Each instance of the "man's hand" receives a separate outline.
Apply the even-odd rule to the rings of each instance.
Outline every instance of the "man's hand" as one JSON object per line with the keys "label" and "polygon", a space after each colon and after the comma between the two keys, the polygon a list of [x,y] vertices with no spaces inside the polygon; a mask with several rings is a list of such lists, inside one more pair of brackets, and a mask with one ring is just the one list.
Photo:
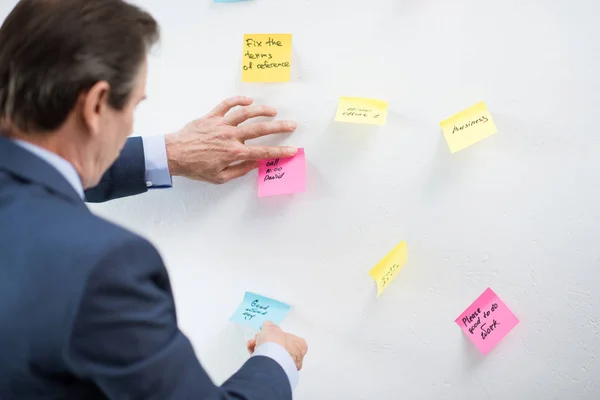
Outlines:
{"label": "man's hand", "polygon": [[[217,184],[221,184],[242,176],[258,167],[258,160],[290,157],[296,154],[297,148],[290,147],[247,146],[244,141],[276,133],[292,133],[298,125],[292,121],[276,121],[255,123],[237,126],[254,117],[273,117],[277,115],[277,110],[268,106],[252,105],[253,100],[247,97],[239,96],[225,100],[206,116],[187,125],[180,131],[165,136],[168,164],[171,175],[185,177]],[[243,106],[230,112],[235,106]]]}
{"label": "man's hand", "polygon": [[251,355],[257,347],[264,343],[271,342],[279,344],[287,350],[295,362],[297,369],[301,371],[304,356],[307,354],[308,348],[307,344],[305,340],[292,334],[286,333],[273,323],[268,321],[263,324],[261,332],[256,335],[254,339],[249,340],[246,345]]}

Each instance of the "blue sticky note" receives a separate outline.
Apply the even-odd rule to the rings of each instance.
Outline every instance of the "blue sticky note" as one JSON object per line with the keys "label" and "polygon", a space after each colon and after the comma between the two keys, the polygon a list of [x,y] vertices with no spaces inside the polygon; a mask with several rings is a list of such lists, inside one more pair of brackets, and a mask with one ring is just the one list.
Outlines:
{"label": "blue sticky note", "polygon": [[243,301],[233,315],[231,316],[230,321],[236,323],[251,326],[259,331],[265,321],[270,321],[278,325],[286,317],[290,310],[290,305],[250,292],[246,292]]}

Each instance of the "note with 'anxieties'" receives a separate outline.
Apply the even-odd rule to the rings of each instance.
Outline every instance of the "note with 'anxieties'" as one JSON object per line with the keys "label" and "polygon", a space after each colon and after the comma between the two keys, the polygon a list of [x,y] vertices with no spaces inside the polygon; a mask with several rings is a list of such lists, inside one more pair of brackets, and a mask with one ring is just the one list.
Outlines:
{"label": "note with 'anxieties'", "polygon": [[379,262],[369,273],[369,274],[375,281],[377,285],[377,298],[381,295],[390,282],[394,279],[400,270],[407,262],[407,245],[405,241],[403,241],[398,245]]}
{"label": "note with 'anxieties'", "polygon": [[519,321],[511,311],[489,287],[484,293],[480,296],[454,321],[456,323],[483,354],[486,354],[495,346],[517,325]]}
{"label": "note with 'anxieties'", "polygon": [[440,123],[444,135],[452,153],[454,153],[470,146],[496,133],[497,129],[487,108],[484,102],[479,103]]}
{"label": "note with 'anxieties'", "polygon": [[290,81],[292,49],[292,34],[245,34],[244,39],[242,65],[242,82],[285,82]]}
{"label": "note with 'anxieties'", "polygon": [[363,124],[370,124],[384,126],[386,122],[388,106],[387,102],[379,100],[355,97],[341,97],[336,115],[336,121]]}
{"label": "note with 'anxieties'", "polygon": [[236,323],[250,326],[260,331],[263,322],[270,321],[278,326],[290,311],[290,306],[282,302],[250,292],[246,292],[243,301],[231,317],[229,321]]}
{"label": "note with 'anxieties'", "polygon": [[293,157],[264,160],[259,161],[258,186],[258,197],[262,197],[286,194],[305,191],[306,183],[306,162],[304,148],[299,148],[297,153]]}

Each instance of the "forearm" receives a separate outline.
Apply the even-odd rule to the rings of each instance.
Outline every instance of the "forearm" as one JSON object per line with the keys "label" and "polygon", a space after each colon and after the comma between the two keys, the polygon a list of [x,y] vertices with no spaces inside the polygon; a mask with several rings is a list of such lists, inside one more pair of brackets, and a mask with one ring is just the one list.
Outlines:
{"label": "forearm", "polygon": [[145,177],[145,159],[144,155],[143,142],[140,137],[134,137],[128,139],[119,157],[107,172],[103,176],[100,182],[96,187],[86,190],[85,194],[87,202],[98,203],[146,192],[147,188]]}
{"label": "forearm", "polygon": [[111,167],[104,175],[101,181],[96,187],[89,189],[85,192],[87,202],[96,203],[102,202],[143,193],[151,189],[172,187],[172,183],[164,135],[148,137],[132,137],[128,139],[119,157]]}
{"label": "forearm", "polygon": [[292,389],[289,382],[289,379],[281,365],[272,359],[266,356],[252,356],[240,369],[220,387],[216,389],[210,400],[222,400],[226,399],[247,400],[292,400]]}

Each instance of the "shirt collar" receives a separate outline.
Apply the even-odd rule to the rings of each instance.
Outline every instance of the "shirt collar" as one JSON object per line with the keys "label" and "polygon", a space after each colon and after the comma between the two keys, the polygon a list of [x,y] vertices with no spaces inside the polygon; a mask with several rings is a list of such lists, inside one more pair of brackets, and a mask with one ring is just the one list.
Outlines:
{"label": "shirt collar", "polygon": [[79,175],[71,163],[56,154],[49,151],[41,147],[28,142],[16,139],[11,139],[12,142],[36,155],[54,167],[69,183],[83,200],[85,198],[84,191]]}

